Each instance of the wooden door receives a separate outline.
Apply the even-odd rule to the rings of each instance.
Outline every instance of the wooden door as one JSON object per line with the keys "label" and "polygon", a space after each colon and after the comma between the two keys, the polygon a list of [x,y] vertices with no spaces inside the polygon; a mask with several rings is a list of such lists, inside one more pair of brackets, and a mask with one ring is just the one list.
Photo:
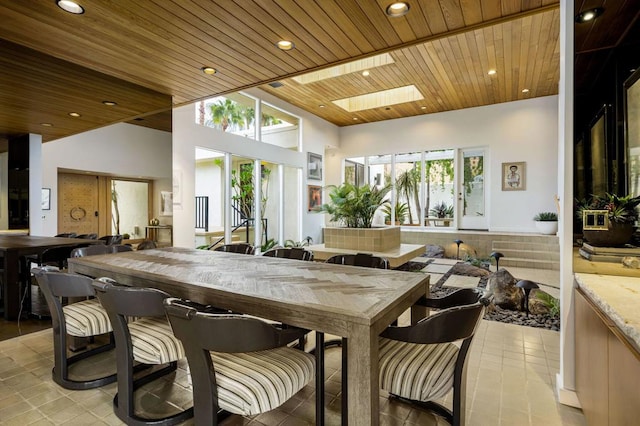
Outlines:
{"label": "wooden door", "polygon": [[77,234],[95,233],[101,235],[105,232],[100,225],[100,190],[101,180],[98,176],[66,173],[59,173],[58,178],[58,233],[63,233],[74,232]]}

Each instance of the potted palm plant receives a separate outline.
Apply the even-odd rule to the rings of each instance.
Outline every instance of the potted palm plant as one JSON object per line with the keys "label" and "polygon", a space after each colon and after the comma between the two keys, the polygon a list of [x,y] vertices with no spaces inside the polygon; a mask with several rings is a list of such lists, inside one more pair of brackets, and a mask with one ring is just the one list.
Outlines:
{"label": "potted palm plant", "polygon": [[390,186],[380,187],[367,185],[357,186],[347,183],[337,186],[330,186],[329,202],[317,207],[313,211],[328,213],[331,221],[344,226],[324,228],[324,243],[326,248],[331,248],[357,250],[369,252],[383,252],[400,247],[400,227],[395,226],[383,227],[372,227],[373,219],[376,212],[380,207],[388,203],[385,199],[390,190]]}
{"label": "potted palm plant", "polygon": [[558,215],[554,212],[539,212],[534,218],[535,223],[537,230],[543,234],[549,235],[553,235],[557,233],[558,229]]}

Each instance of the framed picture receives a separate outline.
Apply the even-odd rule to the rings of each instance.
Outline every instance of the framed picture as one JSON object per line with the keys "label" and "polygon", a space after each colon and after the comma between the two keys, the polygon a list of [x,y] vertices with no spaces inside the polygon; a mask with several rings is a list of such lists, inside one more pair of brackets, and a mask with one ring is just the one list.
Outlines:
{"label": "framed picture", "polygon": [[51,189],[49,188],[42,188],[42,192],[41,207],[42,210],[50,210],[50,197]]}
{"label": "framed picture", "polygon": [[165,191],[160,191],[160,216],[172,216],[173,212],[173,192]]}
{"label": "framed picture", "polygon": [[322,180],[322,156],[317,154],[312,153],[308,153],[308,179],[313,179]]}
{"label": "framed picture", "polygon": [[322,205],[322,187],[314,185],[308,185],[308,211],[311,212],[315,208]]}
{"label": "framed picture", "polygon": [[502,164],[502,190],[505,191],[526,190],[526,162],[507,162]]}

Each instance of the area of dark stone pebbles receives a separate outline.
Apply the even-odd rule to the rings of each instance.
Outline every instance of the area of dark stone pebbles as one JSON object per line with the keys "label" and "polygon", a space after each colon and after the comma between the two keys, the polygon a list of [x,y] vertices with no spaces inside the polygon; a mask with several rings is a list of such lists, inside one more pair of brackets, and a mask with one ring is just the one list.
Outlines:
{"label": "area of dark stone pebbles", "polygon": [[[549,315],[537,315],[531,314],[527,317],[525,312],[509,310],[495,306],[495,309],[485,312],[484,319],[489,320],[525,326],[549,329],[555,331],[560,331],[560,318]],[[430,291],[431,297],[442,297],[457,290],[457,288],[451,287],[442,287],[448,277],[453,274],[451,269],[436,283],[432,284]],[[431,262],[414,262],[410,261],[395,269],[405,271],[418,272]],[[486,288],[487,284],[487,277],[481,277],[479,283],[478,287],[482,288]]]}

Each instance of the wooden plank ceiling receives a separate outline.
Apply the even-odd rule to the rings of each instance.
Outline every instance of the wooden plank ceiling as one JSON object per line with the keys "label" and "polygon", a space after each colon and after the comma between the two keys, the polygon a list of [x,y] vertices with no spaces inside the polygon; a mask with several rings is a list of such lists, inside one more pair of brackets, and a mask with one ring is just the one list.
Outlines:
{"label": "wooden plank ceiling", "polygon": [[[353,124],[352,115],[329,111],[318,113],[318,102],[329,103],[334,96],[395,87],[411,82],[421,89],[426,102],[362,114],[359,123],[424,113],[420,106],[428,106],[428,113],[523,98],[521,89],[528,85],[530,97],[557,93],[558,69],[558,0],[410,0],[410,12],[403,17],[391,18],[384,13],[391,0],[204,0],[164,1],[97,0],[78,2],[86,8],[83,15],[72,15],[60,10],[52,0],[0,2],[2,53],[2,92],[9,92],[20,83],[20,92],[0,96],[0,135],[30,132],[42,133],[45,142],[117,121],[127,121],[165,109],[157,106],[169,96],[174,106],[275,81],[287,81],[286,87],[270,91],[295,104],[300,94],[282,95],[283,91],[295,88],[289,77],[389,51],[395,60],[365,81],[357,74],[338,78],[341,82],[312,91],[314,84],[298,88],[313,100],[300,103],[310,111],[340,125]],[[122,115],[96,107],[95,101],[110,94]],[[295,42],[295,49],[285,53],[274,46],[283,38]],[[211,77],[200,71],[203,66],[214,66],[219,72]],[[82,113],[81,120],[68,120],[70,110]],[[163,127],[151,118],[136,123]],[[488,66],[498,70],[495,77],[486,76]],[[57,65],[46,72],[38,63]],[[42,128],[40,122],[51,122],[54,127]],[[8,108],[15,108],[15,114],[3,113]],[[50,87],[37,79],[53,81]],[[47,92],[49,96],[37,97],[39,91]],[[124,86],[111,87],[119,79]],[[353,91],[339,90],[353,85]],[[74,78],[64,80],[69,71]]]}

